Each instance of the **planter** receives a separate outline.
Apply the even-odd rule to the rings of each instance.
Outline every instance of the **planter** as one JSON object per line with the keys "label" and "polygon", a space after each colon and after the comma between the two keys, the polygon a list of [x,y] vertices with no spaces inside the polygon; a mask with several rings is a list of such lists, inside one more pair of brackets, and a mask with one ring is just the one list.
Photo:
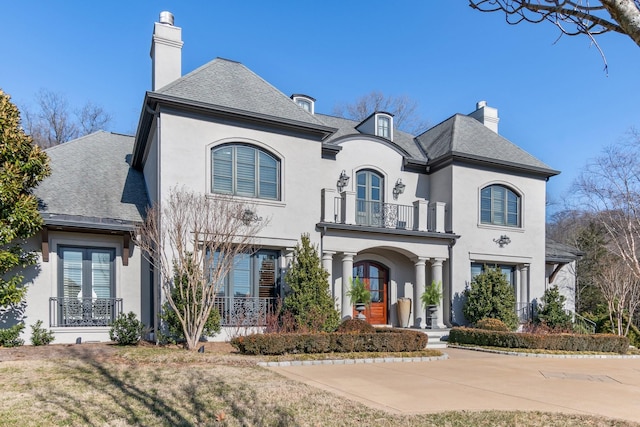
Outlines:
{"label": "planter", "polygon": [[366,319],[366,316],[362,313],[365,311],[366,305],[363,303],[356,303],[355,305],[355,309],[358,313],[356,317],[357,319],[364,320]]}
{"label": "planter", "polygon": [[427,307],[427,311],[428,317],[427,315],[428,323],[428,328],[433,329],[437,328],[437,314],[438,306],[436,305],[428,305]]}
{"label": "planter", "polygon": [[399,298],[397,302],[397,317],[399,326],[403,328],[407,328],[409,326],[409,322],[411,313],[411,298]]}

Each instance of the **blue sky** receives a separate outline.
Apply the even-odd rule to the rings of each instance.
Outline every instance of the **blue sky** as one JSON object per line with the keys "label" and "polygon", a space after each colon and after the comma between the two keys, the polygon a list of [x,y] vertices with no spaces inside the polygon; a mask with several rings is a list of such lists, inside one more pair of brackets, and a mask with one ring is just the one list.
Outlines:
{"label": "blue sky", "polygon": [[640,97],[640,49],[626,36],[611,34],[597,39],[607,56],[610,71],[606,75],[600,55],[585,37],[559,37],[553,25],[507,25],[502,15],[477,12],[468,7],[466,0],[334,1],[122,1],[68,1],[0,0],[2,59],[0,63],[0,86],[20,106],[33,105],[36,93],[42,88],[63,93],[75,107],[90,100],[102,106],[115,118],[109,130],[125,133],[134,132],[145,91],[151,88],[149,52],[152,28],[162,10],[170,10],[175,16],[175,24],[183,29],[183,74],[218,56],[240,61],[284,93],[304,93],[315,97],[318,112],[330,113],[336,104],[350,102],[375,89],[389,95],[408,95],[420,104],[420,115],[434,125],[456,113],[470,113],[480,99],[499,109],[501,134],[562,173],[549,181],[548,192],[553,200],[565,199],[579,170],[605,146],[621,138],[631,127],[639,125],[637,102]]}

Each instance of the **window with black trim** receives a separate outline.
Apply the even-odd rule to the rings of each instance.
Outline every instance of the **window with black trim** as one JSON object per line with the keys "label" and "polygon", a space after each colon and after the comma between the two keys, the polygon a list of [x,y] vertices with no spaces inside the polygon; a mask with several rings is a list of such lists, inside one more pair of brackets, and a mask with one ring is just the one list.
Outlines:
{"label": "window with black trim", "polygon": [[248,145],[232,144],[212,149],[211,157],[212,173],[211,191],[215,193],[230,194],[239,196],[278,200],[280,199],[280,162],[277,158],[263,150]]}
{"label": "window with black trim", "polygon": [[58,326],[109,326],[121,309],[121,300],[115,299],[115,268],[114,264],[115,254],[115,249],[103,248],[71,247],[62,246],[58,248],[59,265],[58,270],[58,295],[56,307],[57,316],[51,316]]}
{"label": "window with black trim", "polygon": [[501,185],[491,185],[481,189],[481,204],[480,215],[482,224],[486,224],[516,227],[521,227],[521,197],[517,195],[513,190]]}

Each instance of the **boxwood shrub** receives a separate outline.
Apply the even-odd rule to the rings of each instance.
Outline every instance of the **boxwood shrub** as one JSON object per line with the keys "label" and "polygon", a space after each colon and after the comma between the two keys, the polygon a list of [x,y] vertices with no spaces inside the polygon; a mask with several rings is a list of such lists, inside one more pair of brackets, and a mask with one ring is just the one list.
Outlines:
{"label": "boxwood shrub", "polygon": [[452,329],[449,334],[449,342],[451,343],[510,348],[537,349],[571,351],[612,352],[622,354],[628,353],[629,341],[626,337],[609,334],[536,334],[493,331],[471,328],[457,327]]}
{"label": "boxwood shrub", "polygon": [[293,333],[256,334],[232,339],[230,343],[243,354],[256,355],[272,355],[310,353],[379,352],[392,352],[419,351],[426,348],[428,338],[426,334],[417,331],[389,328],[391,329],[377,329],[373,332],[355,333]]}

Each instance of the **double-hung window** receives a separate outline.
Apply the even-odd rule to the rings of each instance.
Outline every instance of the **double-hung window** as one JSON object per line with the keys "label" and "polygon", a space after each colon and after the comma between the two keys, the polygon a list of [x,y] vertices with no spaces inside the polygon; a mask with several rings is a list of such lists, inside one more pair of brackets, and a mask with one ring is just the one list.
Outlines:
{"label": "double-hung window", "polygon": [[114,266],[115,250],[106,248],[91,248],[69,247],[61,246],[58,251],[59,259],[57,311],[57,317],[56,321],[59,326],[105,326],[110,325],[116,314],[116,301],[114,297],[115,286],[114,273]]}
{"label": "double-hung window", "polygon": [[390,139],[390,129],[391,125],[390,123],[391,121],[389,117],[383,116],[378,116],[377,119],[377,136],[379,136],[385,138]]}
{"label": "double-hung window", "polygon": [[481,204],[480,215],[482,224],[488,224],[515,227],[521,227],[521,199],[515,192],[504,186],[498,185],[492,185],[481,189]]}
{"label": "double-hung window", "polygon": [[247,145],[234,144],[212,149],[212,192],[239,196],[278,200],[280,196],[280,163],[277,158],[263,150]]}

